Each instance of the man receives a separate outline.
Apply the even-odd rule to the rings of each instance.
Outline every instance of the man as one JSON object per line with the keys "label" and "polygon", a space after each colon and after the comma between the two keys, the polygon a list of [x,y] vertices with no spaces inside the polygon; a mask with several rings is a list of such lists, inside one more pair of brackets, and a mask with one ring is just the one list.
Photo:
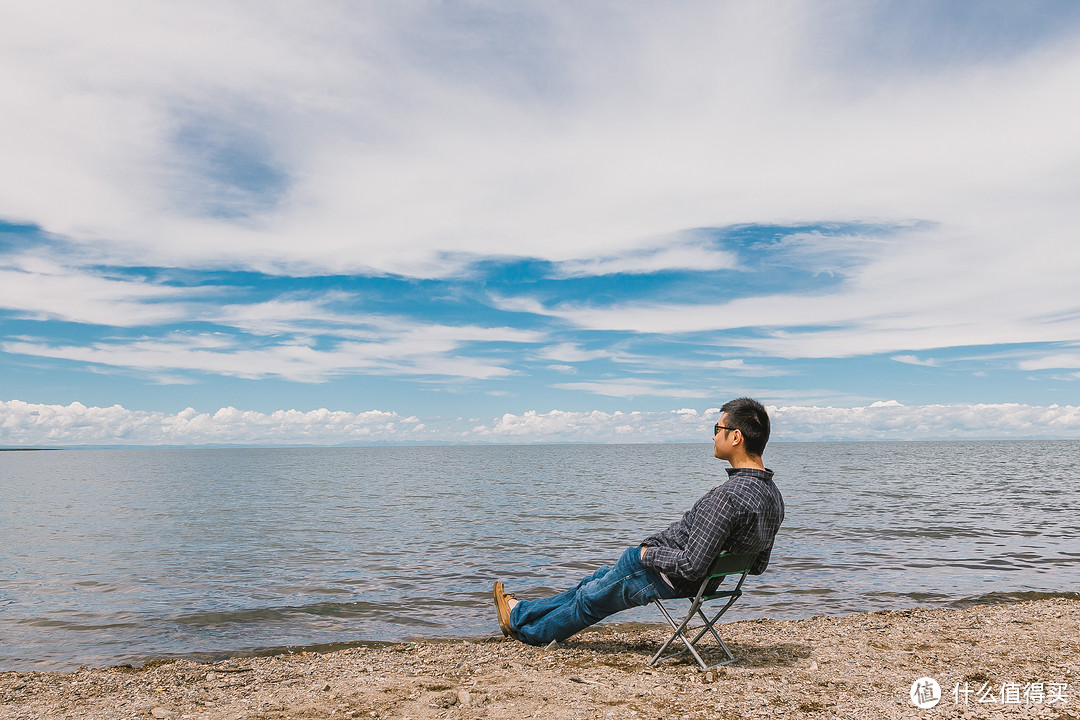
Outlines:
{"label": "man", "polygon": [[714,457],[729,462],[728,480],[702,497],[677,521],[664,530],[644,539],[640,545],[628,548],[614,565],[602,567],[571,589],[549,598],[522,601],[504,591],[502,582],[495,582],[494,596],[500,627],[503,633],[528,644],[541,645],[566,638],[616,612],[662,599],[693,596],[716,556],[723,551],[737,554],[760,553],[751,572],[760,575],[768,565],[775,535],[784,517],[783,499],[761,457],[770,434],[770,422],[765,408],[754,399],[740,398],[724,404],[719,422],[714,426]]}

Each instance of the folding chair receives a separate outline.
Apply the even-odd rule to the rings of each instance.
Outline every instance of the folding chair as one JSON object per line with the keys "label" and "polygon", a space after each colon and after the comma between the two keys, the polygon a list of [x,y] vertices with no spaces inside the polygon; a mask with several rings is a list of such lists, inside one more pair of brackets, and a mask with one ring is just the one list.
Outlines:
{"label": "folding chair", "polygon": [[[681,622],[676,622],[659,598],[655,602],[674,631],[647,664],[651,666],[662,660],[677,656],[688,650],[695,658],[703,671],[734,662],[735,658],[728,647],[717,633],[714,624],[732,605],[742,594],[742,586],[757,557],[756,553],[739,555],[722,554],[715,559],[708,573],[703,579],[696,595],[691,600],[689,612]],[[694,646],[704,635],[709,631],[722,648],[728,659],[708,667]],[[717,590],[711,593],[705,593],[712,579],[739,574],[738,583],[730,590]],[[727,597],[727,603],[709,620],[701,609],[704,602]],[[686,635],[687,627],[696,614],[706,624],[693,639],[689,640]],[[687,648],[660,657],[676,638],[681,639]]]}

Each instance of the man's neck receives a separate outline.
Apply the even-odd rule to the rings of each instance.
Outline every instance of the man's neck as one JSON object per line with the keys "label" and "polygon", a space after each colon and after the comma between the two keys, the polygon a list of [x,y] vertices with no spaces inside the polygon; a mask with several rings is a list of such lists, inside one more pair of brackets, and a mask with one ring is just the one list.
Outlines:
{"label": "man's neck", "polygon": [[761,456],[754,456],[744,455],[740,457],[730,459],[729,462],[732,468],[741,469],[753,469],[764,470],[766,469],[763,463]]}

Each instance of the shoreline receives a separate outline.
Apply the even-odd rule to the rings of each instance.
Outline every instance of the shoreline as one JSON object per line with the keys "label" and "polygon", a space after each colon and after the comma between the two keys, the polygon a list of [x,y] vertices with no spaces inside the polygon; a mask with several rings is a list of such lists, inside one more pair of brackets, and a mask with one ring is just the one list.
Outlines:
{"label": "shoreline", "polygon": [[[479,642],[490,639],[491,635],[401,635],[388,639],[368,639],[304,644],[284,645],[140,655],[129,655],[114,662],[71,662],[61,668],[38,663],[42,666],[7,667],[0,665],[0,673],[19,672],[71,673],[84,668],[103,669],[116,668],[139,669],[145,665],[188,660],[203,664],[214,664],[226,659],[255,658],[304,652],[326,654],[352,649],[367,648],[377,649],[411,643],[428,643]],[[827,615],[836,619],[885,612],[904,612],[916,609],[934,609],[953,610],[984,606],[1008,605],[1031,601],[1060,599],[1080,601],[1080,592],[1023,590],[993,592],[929,604],[882,608]],[[662,625],[657,612],[657,623],[605,621],[592,629]],[[795,621],[823,617],[819,615],[807,617],[783,615],[775,620]]]}
{"label": "shoreline", "polygon": [[[796,620],[743,620],[723,624],[721,633],[739,660],[714,674],[701,672],[686,654],[651,668],[645,664],[666,636],[664,625],[605,624],[586,630],[555,648],[534,648],[504,638],[422,640],[413,642],[365,643],[327,652],[304,651],[203,662],[187,659],[149,661],[141,667],[81,668],[73,672],[0,671],[0,718],[78,717],[93,720],[124,718],[412,718],[617,718],[816,717],[825,718],[1016,717],[1080,718],[1080,599],[1059,597],[956,608],[925,607]],[[935,677],[943,691],[939,706],[920,711],[907,696],[913,682],[920,677]],[[719,651],[707,643],[706,659],[720,660]]]}

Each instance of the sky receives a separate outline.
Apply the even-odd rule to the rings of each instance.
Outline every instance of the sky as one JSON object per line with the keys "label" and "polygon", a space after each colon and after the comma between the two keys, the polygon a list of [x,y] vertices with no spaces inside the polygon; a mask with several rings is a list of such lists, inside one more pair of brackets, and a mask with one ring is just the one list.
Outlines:
{"label": "sky", "polygon": [[720,406],[733,396],[754,396],[771,408],[775,440],[1080,438],[1080,4],[1073,2],[460,2],[42,2],[6,5],[0,43],[0,446],[558,442],[708,442]]}

